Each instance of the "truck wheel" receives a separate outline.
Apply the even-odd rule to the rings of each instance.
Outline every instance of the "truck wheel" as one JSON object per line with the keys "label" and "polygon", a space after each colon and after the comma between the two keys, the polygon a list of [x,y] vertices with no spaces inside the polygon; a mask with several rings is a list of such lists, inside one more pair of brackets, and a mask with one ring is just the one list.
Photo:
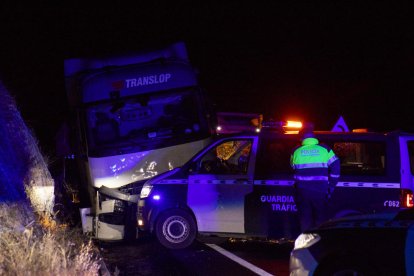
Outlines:
{"label": "truck wheel", "polygon": [[195,222],[191,215],[187,212],[183,210],[177,209],[173,209],[175,210],[170,210],[160,215],[159,219],[157,221],[155,230],[158,241],[164,246],[170,249],[180,249],[185,248],[191,245],[195,240],[197,231]]}

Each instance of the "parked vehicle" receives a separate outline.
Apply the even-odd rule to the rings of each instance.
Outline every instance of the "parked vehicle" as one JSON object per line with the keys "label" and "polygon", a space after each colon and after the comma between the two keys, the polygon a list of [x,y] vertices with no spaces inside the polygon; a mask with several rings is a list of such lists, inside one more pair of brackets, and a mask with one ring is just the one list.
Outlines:
{"label": "parked vehicle", "polygon": [[322,275],[414,275],[414,210],[410,209],[397,212],[391,212],[356,216],[329,221],[321,226],[301,234],[296,240],[290,259],[290,276]]}
{"label": "parked vehicle", "polygon": [[71,128],[70,132],[74,156],[79,165],[76,171],[80,173],[82,226],[85,232],[101,240],[122,240],[127,236],[136,237],[136,205],[143,181],[164,172],[182,165],[197,152],[206,146],[215,132],[216,120],[209,101],[198,81],[197,70],[190,64],[184,43],[178,42],[164,48],[125,55],[97,58],[75,58],[65,60],[66,87],[72,113]]}
{"label": "parked vehicle", "polygon": [[[274,123],[276,129],[268,130],[262,129],[260,134],[252,132],[243,134],[221,135],[182,166],[148,180],[142,188],[138,207],[138,227],[144,233],[153,233],[164,246],[171,248],[183,248],[191,245],[197,235],[211,235],[229,237],[276,239],[294,239],[300,234],[296,206],[293,194],[293,174],[289,162],[292,149],[300,143],[298,132],[290,130],[280,123]],[[332,217],[341,217],[354,214],[374,213],[413,207],[414,159],[414,135],[400,132],[383,133],[365,132],[343,132],[315,131],[316,136],[321,142],[330,146],[341,160],[341,176],[335,190],[332,195],[329,209]]]}

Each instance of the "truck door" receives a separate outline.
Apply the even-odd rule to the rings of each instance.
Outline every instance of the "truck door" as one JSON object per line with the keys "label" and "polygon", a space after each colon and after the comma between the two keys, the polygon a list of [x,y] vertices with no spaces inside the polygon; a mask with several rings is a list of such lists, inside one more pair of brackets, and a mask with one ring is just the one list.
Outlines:
{"label": "truck door", "polygon": [[238,137],[234,139],[225,139],[211,147],[206,153],[197,160],[197,169],[189,175],[188,195],[187,199],[189,207],[193,210],[197,221],[199,232],[244,233],[244,204],[246,195],[252,192],[253,186],[253,174],[255,155],[255,150],[257,143],[257,137]]}

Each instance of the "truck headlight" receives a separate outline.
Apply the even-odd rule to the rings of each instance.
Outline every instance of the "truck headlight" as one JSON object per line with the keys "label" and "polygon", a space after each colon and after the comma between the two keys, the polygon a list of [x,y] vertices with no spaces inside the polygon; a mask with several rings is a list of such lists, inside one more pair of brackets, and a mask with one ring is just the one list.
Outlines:
{"label": "truck headlight", "polygon": [[300,249],[309,247],[318,242],[321,238],[318,234],[314,233],[301,233],[295,241],[294,245],[294,249]]}
{"label": "truck headlight", "polygon": [[145,184],[141,190],[140,197],[141,198],[147,198],[150,194],[153,187],[152,185],[147,185]]}

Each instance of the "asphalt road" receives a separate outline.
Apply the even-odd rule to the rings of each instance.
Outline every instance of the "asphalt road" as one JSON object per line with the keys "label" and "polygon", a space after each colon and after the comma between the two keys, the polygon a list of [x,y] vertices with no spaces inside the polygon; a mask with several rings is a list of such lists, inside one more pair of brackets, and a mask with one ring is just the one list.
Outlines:
{"label": "asphalt road", "polygon": [[112,275],[229,275],[276,275],[281,276],[288,275],[288,264],[289,254],[292,248],[292,243],[281,244],[236,240],[211,239],[197,241],[194,245],[189,248],[180,250],[170,250],[163,247],[152,237],[147,237],[131,242],[115,242],[111,243],[99,242],[98,245],[107,268]]}

